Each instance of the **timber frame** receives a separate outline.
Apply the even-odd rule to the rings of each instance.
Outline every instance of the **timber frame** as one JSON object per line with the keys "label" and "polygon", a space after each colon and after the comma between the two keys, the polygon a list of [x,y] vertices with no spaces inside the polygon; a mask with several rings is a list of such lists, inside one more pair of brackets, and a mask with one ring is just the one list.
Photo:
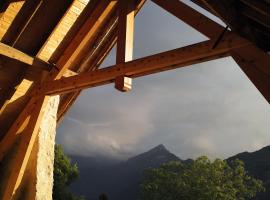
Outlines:
{"label": "timber frame", "polygon": [[[19,150],[16,155],[17,165],[12,169],[8,179],[8,183],[4,190],[3,200],[8,200],[12,198],[19,186],[35,140],[40,120],[42,116],[41,109],[46,105],[48,96],[53,95],[60,95],[61,99],[58,112],[58,121],[60,121],[79,95],[81,90],[106,84],[115,83],[116,90],[127,91],[131,89],[131,79],[146,75],[187,66],[228,56],[232,57],[270,104],[270,55],[267,53],[270,49],[270,2],[263,0],[259,2],[244,0],[222,0],[218,2],[214,0],[191,0],[196,4],[222,19],[228,27],[224,27],[179,0],[151,0],[156,4],[179,19],[183,21],[206,36],[209,40],[196,44],[133,60],[133,50],[134,18],[144,4],[146,0],[76,0],[70,1],[62,0],[57,3],[52,0],[48,2],[30,0],[26,1],[5,1],[1,6],[0,23],[5,24],[0,31],[0,106],[0,125],[2,132],[0,136],[0,163],[20,137]],[[116,65],[101,69],[99,67],[105,58],[117,42]],[[49,21],[42,16],[42,12],[53,10],[56,4],[62,4],[62,10],[55,10],[56,14],[52,14],[50,22],[43,30],[38,24],[40,20],[45,24]],[[35,38],[36,30],[43,31],[43,35]],[[5,21],[11,12],[15,16],[9,21]],[[33,44],[29,41],[28,37],[33,37]],[[16,34],[13,30],[19,30]]]}

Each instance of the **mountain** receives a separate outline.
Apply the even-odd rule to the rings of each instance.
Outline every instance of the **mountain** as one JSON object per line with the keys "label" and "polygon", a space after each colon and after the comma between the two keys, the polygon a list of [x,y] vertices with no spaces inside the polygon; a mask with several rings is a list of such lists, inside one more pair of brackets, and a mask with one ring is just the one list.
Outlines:
{"label": "mountain", "polygon": [[244,152],[236,155],[227,159],[229,162],[235,159],[239,159],[243,161],[245,163],[245,167],[249,174],[253,176],[258,179],[262,180],[265,184],[266,192],[258,195],[255,199],[258,200],[269,200],[270,198],[270,146],[267,146],[258,151],[252,152],[253,153],[248,152]]}
{"label": "mountain", "polygon": [[[131,158],[126,161],[122,162],[115,163],[115,161],[105,160],[107,159],[99,160],[94,158],[90,158],[75,156],[70,156],[72,160],[76,162],[80,171],[80,177],[77,182],[72,185],[70,189],[76,194],[83,195],[89,200],[94,200],[98,199],[99,194],[104,193],[108,195],[110,200],[123,200],[127,199],[132,200],[136,200],[138,196],[139,190],[139,186],[143,175],[143,171],[148,168],[153,168],[158,167],[162,164],[170,161],[183,161],[182,160],[167,150],[164,145],[159,145],[146,152]],[[188,161],[184,161],[182,162],[190,162]]]}
{"label": "mountain", "polygon": [[[123,162],[99,158],[99,159],[87,157],[71,156],[72,160],[78,163],[78,165],[80,172],[80,179],[72,185],[70,189],[76,194],[85,196],[87,200],[97,200],[100,193],[105,193],[108,195],[110,200],[136,200],[139,193],[139,186],[142,179],[143,171],[148,168],[153,168],[158,167],[162,164],[171,161],[191,162],[191,159],[186,160],[182,160],[170,152],[163,145],[159,145],[146,152],[131,158]],[[245,163],[245,167],[249,174],[263,181],[266,188],[266,192],[257,196],[254,200],[270,200],[270,145],[258,151],[250,153],[248,152],[244,152],[228,158],[227,161],[229,162],[235,159],[240,159]]]}

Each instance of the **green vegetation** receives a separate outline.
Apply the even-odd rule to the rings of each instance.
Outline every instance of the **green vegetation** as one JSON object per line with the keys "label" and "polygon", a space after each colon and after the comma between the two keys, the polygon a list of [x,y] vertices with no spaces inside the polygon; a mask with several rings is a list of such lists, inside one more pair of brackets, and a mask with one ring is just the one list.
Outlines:
{"label": "green vegetation", "polygon": [[55,151],[54,172],[54,180],[53,195],[53,199],[56,200],[84,200],[84,198],[75,196],[75,195],[68,191],[67,187],[79,176],[79,173],[77,165],[73,165],[70,160],[64,153],[62,148],[60,145],[56,145],[55,147]]}
{"label": "green vegetation", "polygon": [[159,168],[155,169],[149,169],[145,171],[145,178],[141,186],[141,199],[144,200],[216,200],[245,200],[253,198],[258,192],[262,192],[265,190],[261,181],[249,176],[245,170],[243,162],[239,160],[231,161],[229,165],[225,160],[216,159],[213,163],[206,157],[201,157],[190,163],[171,162],[164,164]]}

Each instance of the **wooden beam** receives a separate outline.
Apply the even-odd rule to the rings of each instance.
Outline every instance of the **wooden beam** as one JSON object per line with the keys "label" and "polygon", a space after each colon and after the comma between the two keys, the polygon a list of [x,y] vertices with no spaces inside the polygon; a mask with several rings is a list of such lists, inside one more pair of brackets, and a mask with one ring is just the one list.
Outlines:
{"label": "wooden beam", "polygon": [[[106,30],[102,31],[103,33],[100,38],[101,39],[98,39],[94,46],[96,47],[89,53],[81,63],[78,72],[82,72],[91,71],[98,69],[101,64],[115,44],[116,42],[117,37],[117,33],[115,23],[119,20],[112,18],[110,23],[109,21],[109,27],[106,28]],[[67,94],[61,97],[61,99],[58,110],[57,117],[58,122],[60,121],[79,95],[81,91],[75,91],[77,92]],[[145,2],[145,0],[140,0],[136,2],[135,15],[140,11]]]}
{"label": "wooden beam", "polygon": [[240,0],[242,3],[250,7],[263,15],[270,17],[270,13],[269,12],[270,8],[270,4],[262,1],[246,0]]}
{"label": "wooden beam", "polygon": [[133,50],[134,30],[134,20],[135,14],[134,7],[134,0],[119,0],[118,7],[118,29],[117,46],[116,63],[118,64],[127,62],[132,60],[133,58]]}
{"label": "wooden beam", "polygon": [[2,55],[18,61],[26,64],[31,66],[40,67],[41,69],[48,70],[48,72],[51,68],[51,65],[48,63],[38,58],[30,56],[21,51],[14,48],[1,42],[0,43],[0,55]]}
{"label": "wooden beam", "polygon": [[[119,64],[124,63],[132,60],[133,58],[133,51],[134,29],[134,21],[135,13],[134,8],[135,10],[134,0],[120,0],[118,4],[118,31],[117,42],[116,63]],[[131,89],[132,79],[128,77],[122,76],[115,78],[115,88],[120,91],[125,92],[129,91]]]}
{"label": "wooden beam", "polygon": [[[242,10],[241,9],[241,14],[248,18],[252,20],[269,29],[270,29],[270,17],[266,16],[262,14],[256,10],[252,8],[248,7],[247,7]],[[270,9],[269,10],[270,12]]]}
{"label": "wooden beam", "polygon": [[9,176],[8,181],[4,190],[3,200],[8,200],[12,199],[18,188],[22,179],[25,169],[27,164],[36,138],[38,133],[38,131],[43,114],[42,110],[44,106],[48,99],[48,97],[42,96],[43,97],[36,98],[36,104],[35,108],[31,114],[31,116],[29,122],[26,127],[24,131],[23,137],[20,138],[20,141],[17,153],[16,154],[14,160],[17,163],[13,165],[12,166],[11,172]]}
{"label": "wooden beam", "polygon": [[228,53],[230,50],[245,46],[250,44],[249,42],[242,38],[232,33],[230,33],[223,39],[215,49],[212,48],[215,41],[212,40],[166,52],[143,58],[131,61],[126,63],[113,66],[90,72],[67,78],[63,78],[59,80],[51,81],[44,84],[44,88],[41,88],[41,92],[43,92],[48,95],[54,95],[62,93],[69,92],[113,82],[116,77],[124,75],[131,77],[143,76],[143,75],[156,72],[185,66],[204,61],[205,60],[213,59]]}
{"label": "wooden beam", "polygon": [[[101,0],[98,4],[96,9],[93,12],[88,19],[83,25],[77,34],[73,39],[57,62],[56,64],[56,68],[53,68],[43,81],[49,81],[57,79],[62,77],[65,72],[73,63],[78,57],[82,55],[82,51],[85,51],[88,44],[92,39],[97,30],[101,28],[108,18],[116,6],[117,1],[113,0]],[[31,112],[35,107],[35,101],[34,96],[38,95],[40,89],[40,85],[38,83],[33,89],[30,96],[30,99],[24,109],[19,115],[1,141],[0,150],[0,162],[7,151],[8,152],[16,140],[17,136],[22,132],[18,132],[27,119]]]}
{"label": "wooden beam", "polygon": [[[265,28],[268,29],[267,28],[255,23],[253,23],[254,19],[251,21],[244,16],[241,12],[245,6],[239,2],[239,6],[235,5],[236,1],[232,0],[218,0],[220,1],[212,0],[200,0],[217,12],[219,15],[223,20],[231,29],[233,31],[244,37],[250,41],[251,41],[261,48],[268,50],[269,48],[267,45],[267,39],[263,39],[266,40],[266,45],[262,38],[263,37],[267,38],[266,34],[267,30],[264,30]],[[254,16],[257,22],[267,24],[267,19],[266,21],[267,15],[260,14],[259,13],[257,17],[256,14]],[[263,10],[259,9],[256,10],[253,5],[253,8],[249,6],[251,10],[258,12],[258,10],[262,11]],[[248,1],[251,2],[258,2],[256,1]],[[261,3],[265,1],[259,1]],[[267,7],[266,5],[265,8]],[[260,12],[263,13],[265,12]]]}
{"label": "wooden beam", "polygon": [[76,75],[78,75],[78,73],[68,69],[68,71],[67,69],[63,75],[63,77],[68,77]]}
{"label": "wooden beam", "polygon": [[191,0],[193,3],[202,8],[210,13],[214,15],[216,15],[216,13],[212,13],[214,12],[206,5],[200,0]]}
{"label": "wooden beam", "polygon": [[231,51],[231,54],[234,59],[241,68],[243,71],[249,78],[269,103],[270,103],[270,55],[264,52],[260,49],[253,45],[248,46],[237,49]]}
{"label": "wooden beam", "polygon": [[51,80],[61,78],[64,73],[66,69],[70,68],[78,59],[83,57],[87,51],[87,48],[89,44],[90,43],[97,32],[104,24],[114,9],[115,9],[117,1],[115,0],[102,0],[102,1],[98,3],[97,7],[92,14],[84,24],[80,30],[66,49],[60,58],[57,62],[56,65],[59,70],[55,70],[50,73],[48,77],[49,79],[49,76]]}
{"label": "wooden beam", "polygon": [[203,34],[209,38],[216,38],[221,33],[224,28],[224,27],[215,22],[197,11],[178,0],[151,0],[155,3],[173,15],[186,23]]}

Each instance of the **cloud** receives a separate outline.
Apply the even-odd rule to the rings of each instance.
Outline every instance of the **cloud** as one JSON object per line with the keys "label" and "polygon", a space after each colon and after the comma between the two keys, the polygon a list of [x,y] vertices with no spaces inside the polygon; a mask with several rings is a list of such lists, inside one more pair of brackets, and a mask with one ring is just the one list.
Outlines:
{"label": "cloud", "polygon": [[[58,131],[58,140],[63,143],[67,151],[72,154],[81,154],[91,156],[107,156],[119,158],[125,158],[133,154],[136,144],[146,136],[152,133],[153,126],[151,122],[150,109],[145,101],[145,98],[141,99],[130,99],[125,102],[124,98],[117,97],[117,95],[113,97],[110,93],[104,92],[100,98],[91,98],[91,91],[90,94],[86,92],[81,96],[82,102],[79,101],[73,108],[60,127]],[[83,99],[87,98],[96,103],[86,105]],[[121,106],[119,102],[123,102]],[[89,118],[85,116],[89,114]]]}

